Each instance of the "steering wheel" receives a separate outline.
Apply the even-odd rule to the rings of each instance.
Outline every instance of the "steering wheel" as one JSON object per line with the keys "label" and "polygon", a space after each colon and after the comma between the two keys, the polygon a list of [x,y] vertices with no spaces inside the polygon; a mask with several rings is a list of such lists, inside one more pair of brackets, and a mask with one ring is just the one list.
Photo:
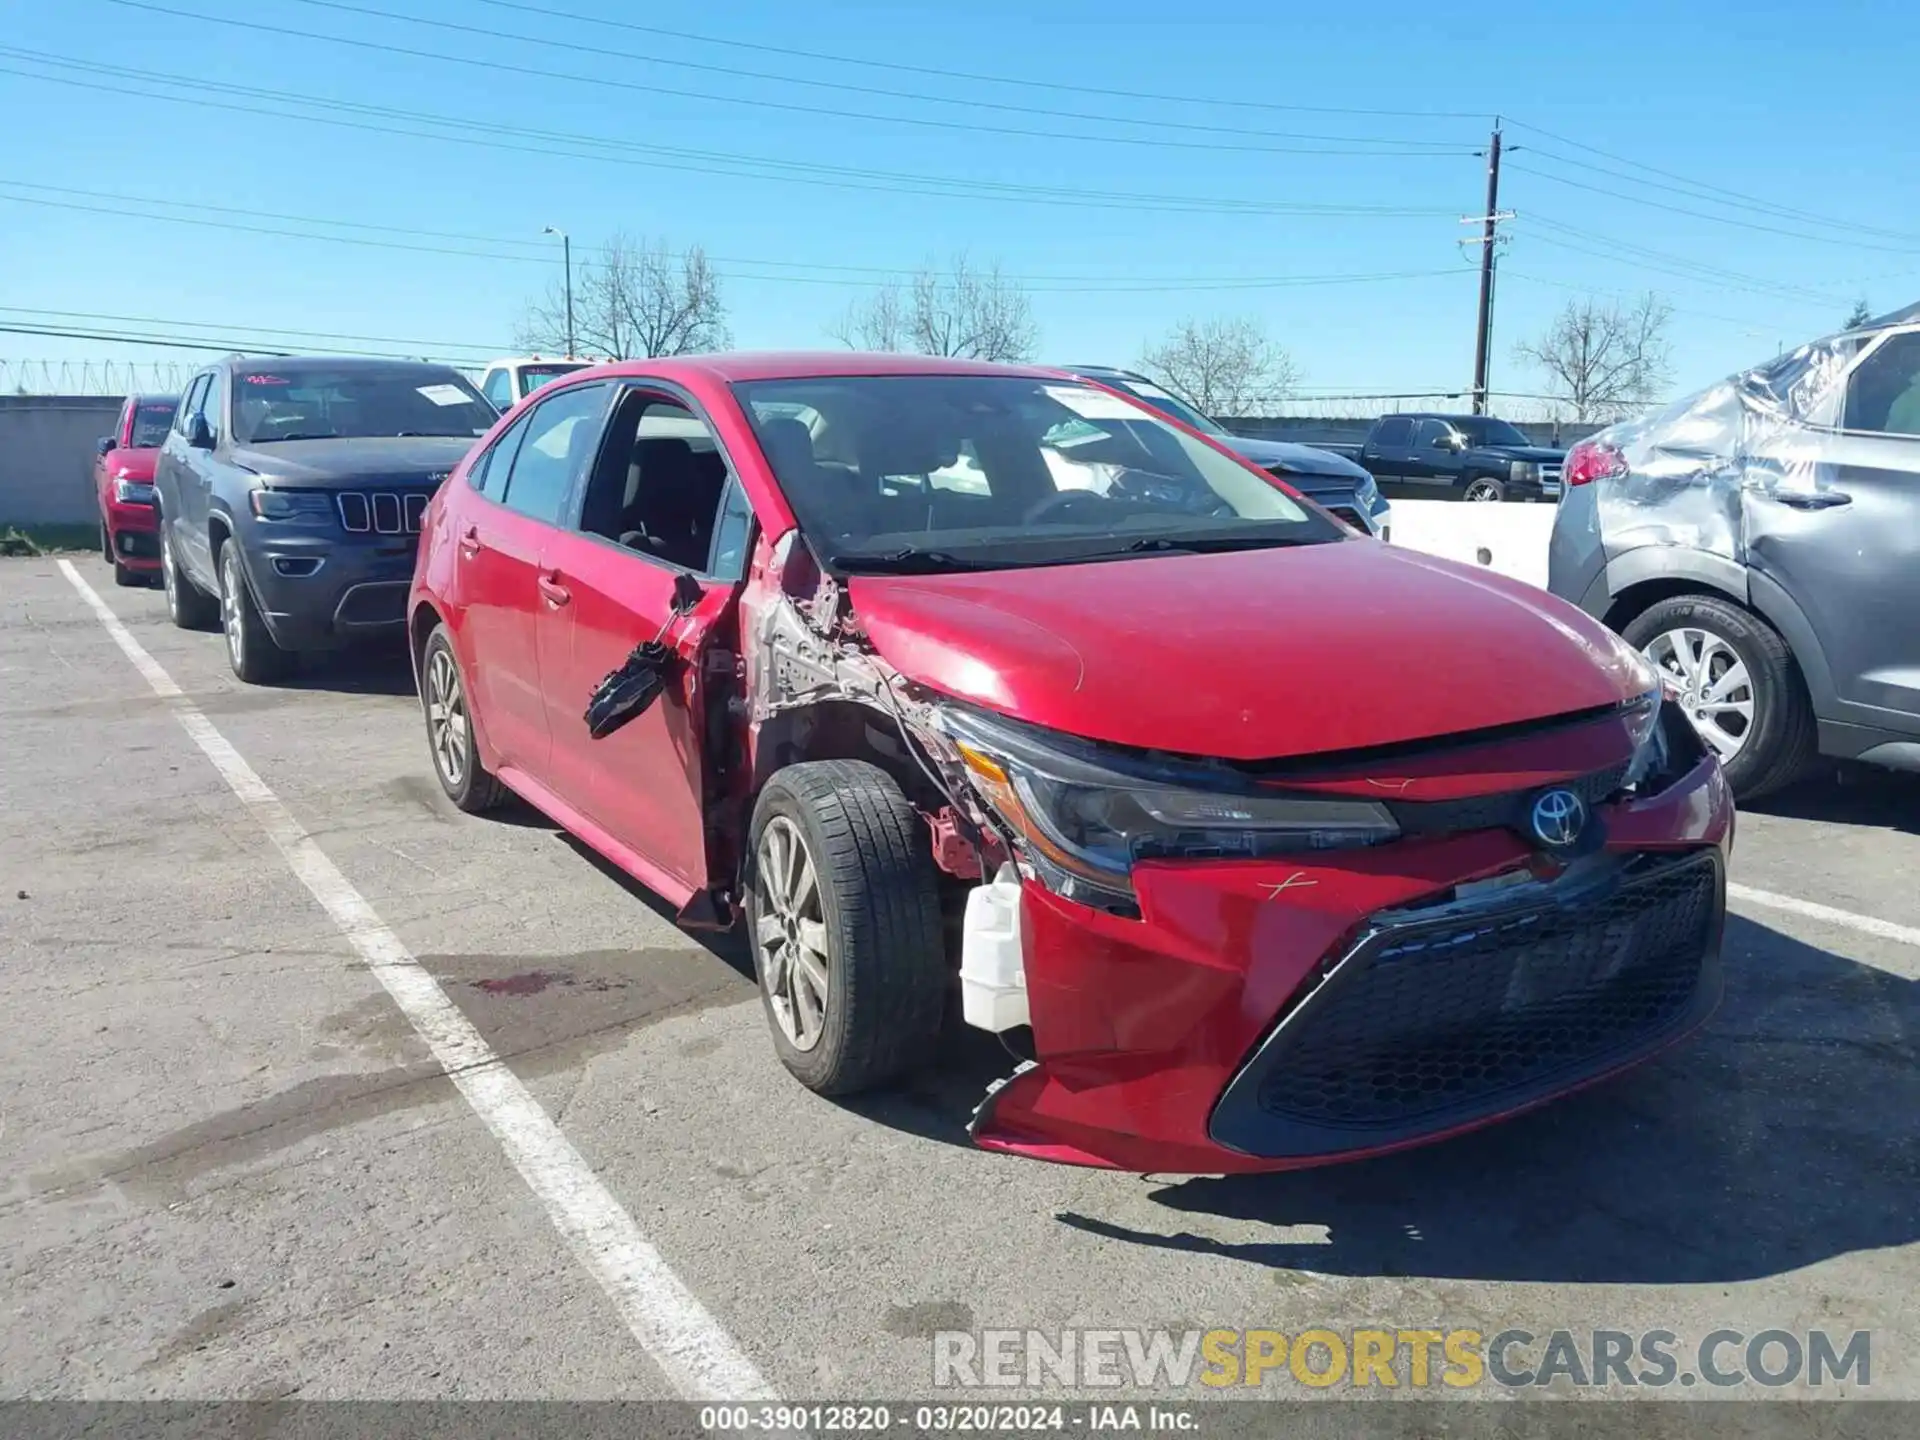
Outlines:
{"label": "steering wheel", "polygon": [[1047,520],[1057,519],[1077,506],[1097,505],[1103,507],[1111,507],[1112,503],[1108,498],[1096,492],[1084,490],[1063,490],[1045,497],[1029,507],[1023,518],[1023,523],[1031,525]]}

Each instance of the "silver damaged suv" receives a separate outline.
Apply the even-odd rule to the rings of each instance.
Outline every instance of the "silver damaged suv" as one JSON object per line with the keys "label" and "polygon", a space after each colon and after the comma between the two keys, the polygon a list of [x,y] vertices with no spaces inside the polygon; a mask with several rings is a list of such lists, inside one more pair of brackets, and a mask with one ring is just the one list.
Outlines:
{"label": "silver damaged suv", "polygon": [[1820,340],[1643,419],[1613,426],[1571,450],[1550,549],[1549,588],[1609,624],[1648,656],[1722,762],[1737,797],[1749,800],[1791,782],[1818,754],[1920,772],[1920,304],[1853,330]]}

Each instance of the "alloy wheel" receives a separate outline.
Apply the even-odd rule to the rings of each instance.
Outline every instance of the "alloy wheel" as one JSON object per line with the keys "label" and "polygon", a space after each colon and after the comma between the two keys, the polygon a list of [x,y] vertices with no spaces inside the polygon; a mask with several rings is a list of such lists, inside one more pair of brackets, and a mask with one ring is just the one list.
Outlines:
{"label": "alloy wheel", "polygon": [[1724,764],[1739,753],[1754,729],[1756,699],[1752,680],[1744,661],[1727,641],[1711,631],[1697,628],[1680,628],[1663,632],[1647,644],[1643,652],[1668,682],[1668,694],[1680,705],[1703,738]]}
{"label": "alloy wheel", "polygon": [[1464,498],[1470,502],[1488,503],[1499,501],[1499,490],[1489,482],[1479,481],[1469,486]]}
{"label": "alloy wheel", "polygon": [[831,970],[818,876],[799,826],[782,814],[765,825],[756,859],[755,941],[760,953],[760,969],[775,1019],[788,1042],[798,1051],[810,1051],[819,1043],[825,1029]]}
{"label": "alloy wheel", "polygon": [[222,554],[221,577],[221,605],[223,625],[233,667],[238,671],[244,667],[247,641],[241,598],[241,588],[244,583],[238,564],[229,551]]}
{"label": "alloy wheel", "polygon": [[450,789],[458,790],[465,780],[468,761],[468,734],[463,691],[457,667],[449,650],[435,646],[428,660],[426,705],[431,748],[443,781]]}

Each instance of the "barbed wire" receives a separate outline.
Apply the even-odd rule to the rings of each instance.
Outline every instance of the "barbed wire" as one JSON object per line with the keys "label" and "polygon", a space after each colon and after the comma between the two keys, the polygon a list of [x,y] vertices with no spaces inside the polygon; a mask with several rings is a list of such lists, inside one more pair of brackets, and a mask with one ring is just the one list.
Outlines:
{"label": "barbed wire", "polygon": [[[117,397],[141,393],[178,393],[207,362],[229,352],[216,347],[199,356],[135,360],[105,358],[51,359],[0,359],[0,395],[91,396]],[[472,379],[480,374],[479,368],[455,365]]]}

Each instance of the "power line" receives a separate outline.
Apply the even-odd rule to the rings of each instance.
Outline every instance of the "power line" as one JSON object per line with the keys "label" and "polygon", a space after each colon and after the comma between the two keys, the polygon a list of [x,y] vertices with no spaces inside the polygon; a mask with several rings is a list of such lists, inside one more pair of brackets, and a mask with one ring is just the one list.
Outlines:
{"label": "power line", "polygon": [[756,97],[728,96],[643,84],[639,82],[456,55],[352,37],[331,35],[237,18],[177,9],[148,0],[105,0],[110,4],[180,19],[439,63],[646,94],[891,125],[910,125],[963,133],[988,134],[1018,138],[1212,152],[1224,150],[1268,154],[1282,153],[1363,156],[1441,155],[1444,151],[1406,149],[1390,150],[1314,146],[1229,145],[1210,141],[1187,141],[1141,136],[1092,135],[909,116],[834,109]]}
{"label": "power line", "polygon": [[[445,134],[332,116],[294,113],[224,100],[157,93],[152,73],[0,46],[0,53],[62,68],[138,81],[138,89],[113,89],[112,97],[200,107],[481,148],[634,167],[872,192],[1153,213],[1311,216],[1325,218],[1411,218],[1451,213],[1436,207],[1269,201],[1078,189],[857,168],[730,153],[645,145],[635,142],[331,100],[301,94],[169,78],[161,83],[204,94],[241,94],[314,109],[401,119],[475,132],[471,134]],[[51,84],[83,87],[98,96],[97,84],[0,66],[0,72]],[[587,152],[525,143],[514,136],[591,147]],[[681,157],[685,159],[639,159],[637,155]]]}
{"label": "power line", "polygon": [[[1244,127],[1103,114],[994,101],[975,96],[956,97],[862,85],[652,55],[410,14],[338,0],[293,0],[299,4],[346,14],[371,17],[495,40],[505,40],[605,58],[690,70],[732,78],[780,83],[905,101],[915,104],[933,104],[1108,124],[1123,124],[1202,134],[1361,145],[1417,146],[1415,153],[1458,151],[1461,147],[1451,142],[1255,130]],[[537,14],[576,21],[583,18],[533,10]]]}
{"label": "power line", "polygon": [[[1563,163],[1628,180],[1649,187],[1698,198],[1715,195],[1727,198],[1715,202],[1763,213],[1920,244],[1920,236],[1836,219],[1813,212],[1800,210],[1706,182],[1697,181],[1670,171],[1622,156],[1520,121],[1512,121],[1513,126],[1549,140],[1677,182],[1686,189],[1658,185],[1626,173],[1533,148],[1536,153]],[[1705,192],[1695,196],[1691,191]]]}
{"label": "power line", "polygon": [[493,356],[505,353],[503,346],[336,332],[321,332],[248,325],[225,325],[167,318],[69,311],[0,305],[0,314],[40,317],[50,322],[99,321],[147,326],[160,326],[182,331],[202,330],[304,339],[342,340],[417,348],[468,350]]}
{"label": "power line", "polygon": [[1681,215],[1739,228],[1746,231],[1773,234],[1795,239],[1900,254],[1920,254],[1920,246],[1912,245],[1900,246],[1884,245],[1832,235],[1821,235],[1758,224],[1749,220],[1681,207],[1580,181],[1522,165],[1515,165],[1511,168],[1564,186],[1620,200],[1665,213]]}
{"label": "power line", "polygon": [[508,0],[476,0],[497,8],[694,43],[918,76],[1137,101],[1208,106],[1260,111],[1428,119],[1486,119],[1485,112],[1435,111],[1320,106],[1216,96],[1203,97],[1007,76],[829,54],[795,47],[700,34]]}
{"label": "power line", "polygon": [[1776,282],[1616,239],[1530,213],[1523,219],[1556,232],[1551,236],[1534,235],[1540,243],[1626,263],[1633,263],[1682,278],[1711,280],[1724,288],[1746,290],[1779,298],[1824,305],[1844,305],[1847,301],[1811,288]]}

